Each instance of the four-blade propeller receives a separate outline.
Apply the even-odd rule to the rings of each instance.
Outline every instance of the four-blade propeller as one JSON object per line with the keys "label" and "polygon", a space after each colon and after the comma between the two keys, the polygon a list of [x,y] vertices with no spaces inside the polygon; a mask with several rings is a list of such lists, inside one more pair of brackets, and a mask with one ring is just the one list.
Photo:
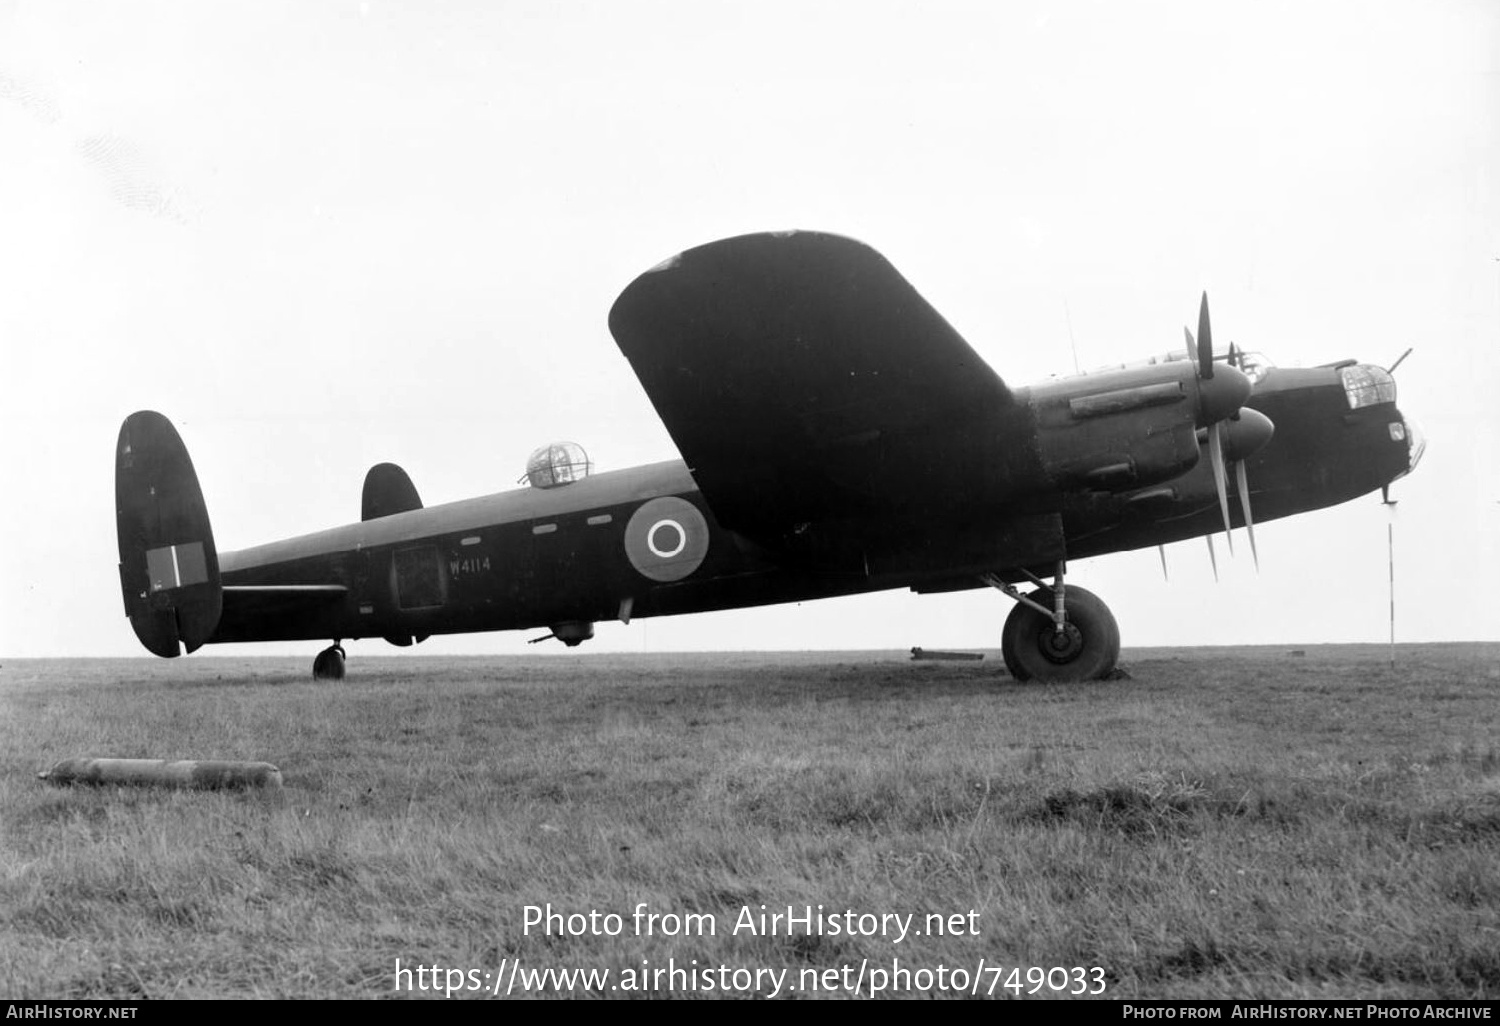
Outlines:
{"label": "four-blade propeller", "polygon": [[[1254,386],[1241,370],[1242,356],[1234,345],[1230,346],[1227,373],[1216,378],[1206,291],[1201,298],[1197,339],[1189,328],[1184,327],[1189,359],[1197,363],[1200,400],[1200,423],[1206,428],[1204,441],[1208,449],[1219,507],[1231,554],[1234,550],[1229,506],[1226,464],[1232,464],[1243,515],[1257,571],[1259,567],[1245,459],[1268,443],[1274,432],[1274,426],[1270,419],[1256,410],[1244,407]],[[1207,538],[1217,580],[1217,562],[1210,534]]]}

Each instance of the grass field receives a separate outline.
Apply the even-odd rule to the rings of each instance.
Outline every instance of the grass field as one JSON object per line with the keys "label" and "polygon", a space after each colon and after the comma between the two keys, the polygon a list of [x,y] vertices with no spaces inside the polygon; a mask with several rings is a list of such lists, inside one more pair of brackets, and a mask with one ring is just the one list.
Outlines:
{"label": "grass field", "polygon": [[[606,983],[545,992],[655,995],[1027,994],[1026,967],[1082,969],[1106,997],[1500,997],[1500,645],[1126,650],[1129,679],[1090,686],[1019,686],[1005,678],[997,654],[980,663],[911,663],[900,653],[380,659],[351,652],[349,680],[314,684],[307,659],[7,660],[0,665],[0,997],[438,996],[453,982],[521,991],[533,971],[610,970]],[[284,773],[281,794],[55,787],[35,775],[73,755],[270,760]],[[749,915],[822,905],[825,913],[916,914],[902,938],[732,927]],[[527,906],[618,915],[618,937],[526,926]],[[639,935],[633,911],[704,935]]]}

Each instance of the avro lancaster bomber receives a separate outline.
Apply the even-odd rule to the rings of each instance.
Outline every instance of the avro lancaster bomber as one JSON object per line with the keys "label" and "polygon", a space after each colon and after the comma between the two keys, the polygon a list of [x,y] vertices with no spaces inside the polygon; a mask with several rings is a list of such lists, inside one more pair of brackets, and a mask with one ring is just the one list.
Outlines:
{"label": "avro lancaster bomber", "polygon": [[1184,348],[1141,363],[1019,387],[1007,384],[877,251],[847,237],[798,230],[722,239],[677,255],[637,277],[614,302],[608,326],[682,455],[680,460],[597,474],[579,447],[562,443],[537,450],[519,489],[426,508],[403,469],[380,463],[365,477],[360,522],[221,554],[191,460],[174,426],[158,412],[138,411],[123,422],[116,452],[117,520],[124,607],[143,646],[166,658],[216,642],[331,640],[313,664],[316,677],[344,675],[343,640],[379,637],[401,647],[443,633],[542,628],[569,646],[593,637],[594,624],[902,588],[922,593],[993,587],[1016,601],[1000,637],[1006,665],[1017,680],[1076,681],[1108,677],[1119,655],[1119,627],[1101,599],[1065,579],[1071,561],[1229,531],[1254,524],[1347,501],[1384,487],[1416,466],[1423,441],[1398,408],[1390,372],[1350,360],[1308,369],[1276,369],[1256,354],[1214,351],[1206,295]]}

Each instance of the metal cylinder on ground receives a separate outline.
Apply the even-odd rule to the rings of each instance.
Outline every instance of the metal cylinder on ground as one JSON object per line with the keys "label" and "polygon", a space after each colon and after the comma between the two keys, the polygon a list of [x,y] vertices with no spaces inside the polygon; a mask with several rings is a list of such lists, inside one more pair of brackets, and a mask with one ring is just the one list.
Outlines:
{"label": "metal cylinder on ground", "polygon": [[175,761],[143,759],[97,758],[73,758],[60,761],[48,770],[39,774],[39,778],[55,784],[136,785],[209,789],[259,788],[274,791],[282,790],[283,781],[280,769],[268,763],[209,760],[183,760]]}

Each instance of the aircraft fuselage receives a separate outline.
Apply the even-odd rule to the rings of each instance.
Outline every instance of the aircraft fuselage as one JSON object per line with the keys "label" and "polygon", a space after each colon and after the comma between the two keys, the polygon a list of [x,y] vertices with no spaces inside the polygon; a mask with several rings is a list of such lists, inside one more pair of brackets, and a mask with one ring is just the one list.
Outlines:
{"label": "aircraft fuselage", "polygon": [[[398,642],[433,634],[551,627],[805,600],[901,587],[924,591],[981,586],[979,572],[996,572],[1018,581],[1017,567],[1046,572],[1053,561],[1164,544],[1210,533],[1220,525],[1213,478],[1203,458],[1191,470],[1156,487],[1083,493],[1060,491],[1054,509],[1040,508],[1033,490],[1024,509],[991,500],[983,506],[956,504],[947,517],[928,509],[891,532],[901,543],[855,549],[837,544],[838,524],[817,524],[808,535],[824,540],[789,560],[718,523],[683,461],[672,461],[593,476],[558,488],[524,488],[398,514],[220,555],[226,609],[210,642],[386,637]],[[1269,414],[1277,425],[1273,441],[1247,459],[1255,519],[1266,521],[1338,503],[1376,489],[1408,469],[1409,454],[1403,419],[1392,403],[1349,410],[1334,370],[1272,371],[1247,405]],[[1026,421],[1039,419],[1030,389],[1014,392]],[[287,588],[327,589],[333,583],[344,589],[310,601]],[[1039,461],[1034,469],[1011,470],[1039,480],[1058,470]],[[1237,527],[1244,523],[1236,505],[1230,507]]]}

